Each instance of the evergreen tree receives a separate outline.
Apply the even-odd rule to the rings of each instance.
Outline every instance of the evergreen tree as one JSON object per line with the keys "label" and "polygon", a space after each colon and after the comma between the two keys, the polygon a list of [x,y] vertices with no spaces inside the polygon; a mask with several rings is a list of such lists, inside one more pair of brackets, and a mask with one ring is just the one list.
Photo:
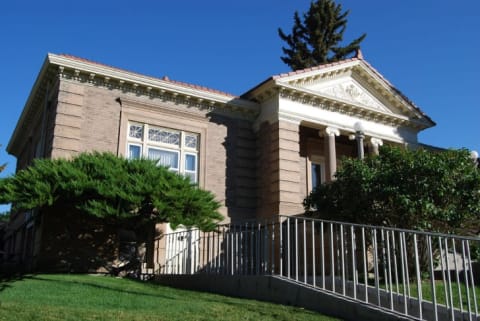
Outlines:
{"label": "evergreen tree", "polygon": [[282,61],[288,65],[294,70],[302,69],[344,59],[359,50],[360,44],[366,36],[366,33],[354,40],[346,46],[342,47],[341,44],[346,27],[348,11],[342,12],[342,6],[336,3],[332,0],[318,0],[311,3],[309,10],[303,14],[303,21],[297,11],[294,15],[294,24],[291,34],[286,35],[280,27],[278,31],[280,38],[286,42],[288,48],[282,47],[285,56],[281,57]]}
{"label": "evergreen tree", "polygon": [[67,212],[77,210],[87,215],[98,217],[113,223],[131,225],[134,220],[138,226],[146,223],[169,222],[173,228],[179,225],[198,227],[203,230],[212,230],[223,217],[217,211],[220,205],[214,198],[213,194],[192,185],[188,178],[176,174],[163,167],[156,166],[155,162],[147,159],[129,160],[107,153],[85,153],[70,160],[62,159],[36,159],[32,165],[10,177],[0,179],[0,204],[13,203],[13,211],[18,210],[60,208]]}

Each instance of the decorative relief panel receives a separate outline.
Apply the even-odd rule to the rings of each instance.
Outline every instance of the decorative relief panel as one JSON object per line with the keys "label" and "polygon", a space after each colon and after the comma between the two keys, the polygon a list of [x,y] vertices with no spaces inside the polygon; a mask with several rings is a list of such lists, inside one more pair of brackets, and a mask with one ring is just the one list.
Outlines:
{"label": "decorative relief panel", "polygon": [[316,89],[320,92],[328,95],[334,97],[349,101],[372,108],[383,111],[389,111],[385,107],[367,93],[360,87],[351,81],[341,83],[333,86],[322,88]]}

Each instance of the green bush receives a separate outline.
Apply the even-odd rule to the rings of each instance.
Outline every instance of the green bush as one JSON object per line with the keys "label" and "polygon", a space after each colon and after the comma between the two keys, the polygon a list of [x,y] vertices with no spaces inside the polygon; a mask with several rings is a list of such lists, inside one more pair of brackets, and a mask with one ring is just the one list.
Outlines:
{"label": "green bush", "polygon": [[13,203],[13,211],[37,208],[43,209],[51,207],[74,208],[86,214],[114,221],[118,221],[135,219],[139,223],[168,222],[174,227],[181,224],[188,227],[195,226],[205,230],[211,230],[222,217],[217,211],[220,205],[214,198],[213,194],[192,185],[189,179],[176,174],[163,167],[156,166],[155,162],[147,159],[129,160],[107,153],[84,153],[70,160],[62,159],[39,159],[34,161],[32,165],[10,177],[0,180],[0,203]]}
{"label": "green bush", "polygon": [[322,185],[311,193],[303,202],[308,215],[327,219],[366,224],[389,226],[402,228],[446,232],[460,232],[468,234],[475,234],[479,233],[480,203],[480,172],[472,163],[469,152],[465,150],[451,150],[434,152],[422,149],[412,150],[386,146],[380,150],[379,156],[368,157],[363,160],[344,158],[333,182]]}

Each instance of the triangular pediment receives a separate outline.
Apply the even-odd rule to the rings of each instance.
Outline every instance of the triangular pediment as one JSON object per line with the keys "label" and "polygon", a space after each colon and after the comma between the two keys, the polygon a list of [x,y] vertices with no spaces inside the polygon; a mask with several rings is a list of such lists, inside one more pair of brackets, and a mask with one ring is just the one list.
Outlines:
{"label": "triangular pediment", "polygon": [[377,71],[364,60],[357,58],[353,58],[342,61],[331,63],[278,75],[271,78],[271,82],[266,81],[245,95],[259,97],[270,91],[269,86],[275,86],[282,91],[283,95],[302,98],[314,103],[328,101],[335,106],[344,106],[337,111],[346,110],[350,115],[354,109],[357,116],[368,115],[375,118],[395,118],[403,122],[407,122],[414,126],[425,128],[435,125],[433,121]]}
{"label": "triangular pediment", "polygon": [[366,107],[383,112],[392,113],[392,106],[390,108],[383,103],[373,94],[368,90],[356,82],[353,78],[348,77],[339,81],[328,81],[318,84],[307,86],[305,88],[342,101]]}

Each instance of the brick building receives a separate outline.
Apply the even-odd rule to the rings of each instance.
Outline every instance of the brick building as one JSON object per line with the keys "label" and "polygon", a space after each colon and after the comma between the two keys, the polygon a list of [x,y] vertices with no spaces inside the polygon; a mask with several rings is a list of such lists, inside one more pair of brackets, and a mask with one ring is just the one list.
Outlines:
{"label": "brick building", "polygon": [[[17,157],[17,170],[24,168],[36,157],[56,158],[73,156],[84,151],[109,151],[120,156],[153,158],[180,174],[188,175],[203,188],[212,191],[223,205],[221,210],[226,222],[273,217],[279,214],[295,215],[303,213],[302,202],[313,186],[331,179],[342,156],[356,156],[359,152],[376,153],[380,144],[417,145],[417,132],[435,125],[433,121],[394,87],[360,56],[334,63],[271,77],[239,97],[215,90],[162,78],[153,78],[68,55],[49,54],[41,69],[7,148],[8,152]],[[119,231],[102,226],[102,222],[83,218],[67,219],[59,215],[33,211],[13,214],[5,238],[5,251],[8,257],[31,267],[79,270],[78,265],[91,270],[99,267],[85,263],[86,258],[98,255],[114,260],[118,247]],[[86,245],[86,239],[94,240]]]}

